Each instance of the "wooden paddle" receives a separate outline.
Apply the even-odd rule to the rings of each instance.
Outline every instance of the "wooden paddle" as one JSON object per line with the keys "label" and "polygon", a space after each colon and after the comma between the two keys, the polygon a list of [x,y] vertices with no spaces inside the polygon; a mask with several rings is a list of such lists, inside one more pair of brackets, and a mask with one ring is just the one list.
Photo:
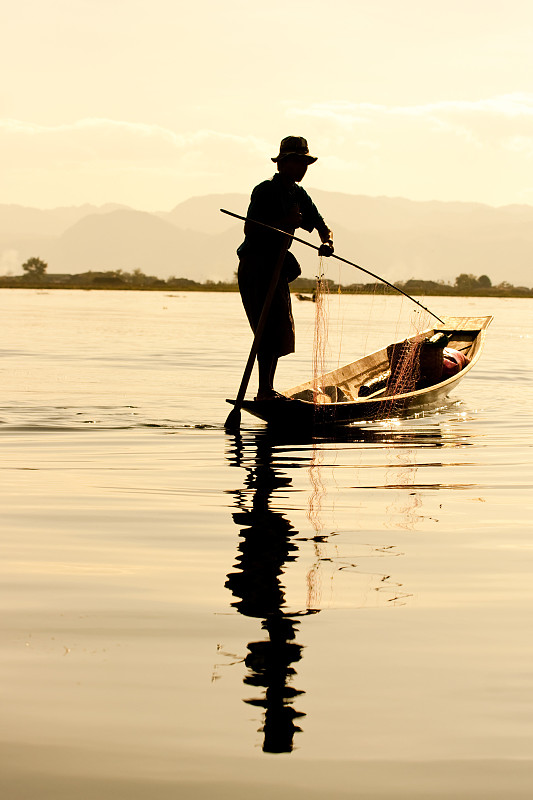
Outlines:
{"label": "wooden paddle", "polygon": [[289,234],[285,234],[280,252],[273,272],[272,277],[259,320],[250,352],[244,371],[234,407],[226,419],[225,424],[225,429],[239,428],[241,417],[241,409],[262,337],[272,302],[273,297],[277,287],[283,266],[284,260],[293,237]]}

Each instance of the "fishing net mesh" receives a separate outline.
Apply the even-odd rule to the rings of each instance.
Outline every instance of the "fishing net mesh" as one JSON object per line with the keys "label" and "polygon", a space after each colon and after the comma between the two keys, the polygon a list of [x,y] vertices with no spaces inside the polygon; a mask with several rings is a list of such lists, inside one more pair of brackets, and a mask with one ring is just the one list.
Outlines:
{"label": "fishing net mesh", "polygon": [[316,405],[323,396],[324,387],[322,377],[327,371],[326,365],[327,357],[329,310],[328,306],[329,296],[329,284],[324,275],[322,258],[320,258],[320,266],[319,273],[316,278],[316,283],[314,295],[315,301],[315,321],[313,343],[313,362],[312,366],[313,384],[313,401]]}
{"label": "fishing net mesh", "polygon": [[[325,399],[323,377],[327,370],[328,333],[329,315],[329,282],[325,279],[322,257],[320,259],[314,294],[315,306],[315,320],[313,342],[312,373],[313,401],[315,405],[320,404]],[[311,450],[311,459],[308,472],[311,488],[308,503],[307,516],[316,535],[321,531],[321,511],[325,490],[322,479],[323,452],[314,440]],[[321,552],[317,537],[315,536],[314,544],[315,554],[315,562],[306,575],[307,589],[307,609],[319,608],[321,596],[320,567]]]}
{"label": "fishing net mesh", "polygon": [[[382,401],[376,409],[375,418],[394,416],[395,404],[394,397],[414,390],[420,377],[421,332],[430,328],[430,314],[418,309],[406,309],[403,296],[397,304],[389,303],[390,295],[385,293],[385,288],[375,284],[370,299],[369,319],[364,323],[361,319],[361,330],[360,353],[348,353],[348,363],[383,346],[384,342],[400,342],[396,347],[387,347],[388,363],[384,365],[387,381],[386,389],[382,394]],[[315,315],[312,363],[312,383],[313,401],[316,406],[338,399],[332,393],[332,389],[325,386],[323,377],[330,369],[341,367],[341,352],[344,321],[341,309],[341,287],[339,278],[337,291],[339,300],[336,318],[336,338],[338,345],[335,349],[336,363],[328,366],[327,359],[330,345],[328,335],[330,328],[329,312],[330,308],[330,281],[326,279],[321,258],[315,287]],[[369,347],[369,340],[373,332],[382,327],[383,336],[379,347]],[[396,308],[397,318],[395,325],[391,328],[392,320],[387,316]],[[401,342],[402,334],[406,338]]]}
{"label": "fishing net mesh", "polygon": [[[361,322],[359,342],[360,354],[350,353],[343,359],[341,355],[344,320],[342,311],[340,275],[337,288],[338,299],[337,318],[334,325],[338,345],[335,349],[335,364],[328,365],[330,320],[330,283],[325,277],[321,258],[315,288],[315,316],[313,337],[312,376],[313,402],[317,406],[330,401],[323,376],[330,370],[355,360],[361,355],[366,355],[389,342],[399,342],[396,346],[387,346],[387,379],[386,392],[369,421],[394,417],[397,406],[394,397],[413,390],[420,376],[421,333],[430,329],[431,316],[424,311],[406,308],[403,297],[398,304],[390,304],[384,290],[376,284],[370,298],[370,311],[366,320]],[[323,558],[323,529],[321,514],[326,492],[323,480],[324,464],[324,450],[315,438],[311,446],[311,456],[308,471],[310,486],[307,513],[307,517],[314,532],[313,538],[314,560],[306,575],[306,604],[308,609],[316,609],[320,607],[322,593],[321,566]],[[376,347],[372,339],[372,332],[381,327],[381,343]],[[391,320],[390,315],[396,307],[397,320]],[[350,300],[350,306],[355,309],[357,305]]]}

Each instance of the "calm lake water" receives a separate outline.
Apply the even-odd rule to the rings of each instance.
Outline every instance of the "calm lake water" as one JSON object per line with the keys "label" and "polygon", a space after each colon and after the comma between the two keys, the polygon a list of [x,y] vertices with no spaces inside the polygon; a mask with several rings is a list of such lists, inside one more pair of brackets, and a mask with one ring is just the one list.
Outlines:
{"label": "calm lake water", "polygon": [[[276,798],[530,798],[533,793],[533,639],[532,432],[533,300],[428,298],[426,304],[439,315],[494,315],[483,357],[441,410],[409,420],[348,429],[334,440],[268,436],[264,427],[245,414],[239,435],[225,433],[226,397],[235,397],[251,341],[238,296],[222,294],[0,290],[2,313],[0,430],[2,453],[2,587],[0,789],[5,800],[184,800]],[[329,304],[329,367],[352,360],[409,332],[411,305],[398,297],[331,297]],[[310,378],[315,304],[295,301],[298,353],[279,362],[278,389]]]}

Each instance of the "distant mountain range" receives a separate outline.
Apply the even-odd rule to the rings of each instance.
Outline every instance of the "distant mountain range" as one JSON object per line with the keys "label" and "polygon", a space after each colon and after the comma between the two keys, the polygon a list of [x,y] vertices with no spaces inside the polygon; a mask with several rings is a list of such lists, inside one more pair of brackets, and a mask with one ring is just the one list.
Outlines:
{"label": "distant mountain range", "polygon": [[[169,212],[148,213],[117,205],[68,207],[46,210],[10,205],[0,205],[0,274],[20,274],[22,262],[34,255],[47,261],[49,273],[73,273],[119,269],[130,271],[139,268],[146,274],[164,278],[172,276],[190,278],[198,281],[230,279],[236,268],[236,249],[242,239],[242,224],[218,211],[223,207],[242,215],[246,212],[248,197],[242,193],[189,198]],[[400,198],[358,196],[314,190],[308,190],[334,233],[336,253],[390,280],[407,280],[411,278],[451,281],[460,273],[487,274],[495,285],[503,281],[529,287],[533,286],[533,206],[515,205],[496,208],[481,204],[440,202],[416,202]],[[366,281],[361,273],[334,260],[327,262],[327,276],[344,284]],[[292,249],[301,264],[304,277],[312,277],[318,269],[316,252],[296,242]],[[318,236],[301,231],[297,234],[316,244]]]}

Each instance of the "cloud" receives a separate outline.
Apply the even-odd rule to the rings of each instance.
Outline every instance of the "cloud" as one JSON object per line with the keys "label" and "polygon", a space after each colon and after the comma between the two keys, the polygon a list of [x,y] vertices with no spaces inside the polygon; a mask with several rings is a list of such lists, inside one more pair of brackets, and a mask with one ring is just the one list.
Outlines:
{"label": "cloud", "polygon": [[179,133],[162,126],[136,122],[101,118],[88,118],[67,124],[48,126],[11,119],[0,120],[0,166],[3,178],[0,190],[0,202],[47,207],[72,204],[117,202],[153,210],[170,207],[190,196],[235,190],[236,175],[240,172],[257,173],[271,154],[272,144],[257,137],[207,129]]}
{"label": "cloud", "polygon": [[[342,100],[304,104],[287,102],[275,125],[280,134],[304,134],[320,160],[306,178],[306,186],[351,193],[396,195],[418,199],[473,200],[495,204],[522,202],[527,187],[524,163],[533,157],[533,93],[515,93],[471,101],[458,100],[406,105],[359,103]],[[0,163],[3,177],[0,202],[47,206],[69,204],[118,202],[153,210],[171,207],[193,195],[250,191],[253,185],[274,172],[270,159],[279,143],[269,138],[253,135],[253,119],[243,133],[209,128],[181,131],[150,123],[103,118],[88,118],[61,125],[44,125],[12,119],[0,120]]]}
{"label": "cloud", "polygon": [[158,125],[99,118],[87,118],[69,124],[46,126],[14,120],[0,120],[0,158],[6,167],[17,165],[28,167],[58,168],[95,163],[135,164],[140,167],[165,165],[189,172],[218,171],[221,159],[230,158],[259,158],[268,147],[266,142],[252,136],[247,137],[205,129],[183,134]]}
{"label": "cloud", "polygon": [[306,106],[287,108],[288,118],[327,123],[347,136],[360,131],[367,138],[372,134],[383,136],[387,132],[411,129],[415,134],[442,133],[452,133],[477,146],[494,145],[517,150],[516,143],[523,138],[530,139],[533,135],[533,93],[514,93],[473,101],[444,101],[424,104],[387,106],[382,104],[358,103],[339,101],[316,103]]}
{"label": "cloud", "polygon": [[413,104],[354,103],[343,100],[316,102],[308,104],[286,103],[285,113],[292,126],[305,132],[322,165],[319,188],[365,194],[389,194],[420,200],[434,199],[478,201],[496,205],[524,202],[526,188],[529,184],[527,166],[533,155],[533,93],[512,93],[472,100],[455,100]]}
{"label": "cloud", "polygon": [[522,154],[529,158],[533,158],[533,136],[515,136],[508,139],[506,146],[508,147],[508,149],[517,153]]}

